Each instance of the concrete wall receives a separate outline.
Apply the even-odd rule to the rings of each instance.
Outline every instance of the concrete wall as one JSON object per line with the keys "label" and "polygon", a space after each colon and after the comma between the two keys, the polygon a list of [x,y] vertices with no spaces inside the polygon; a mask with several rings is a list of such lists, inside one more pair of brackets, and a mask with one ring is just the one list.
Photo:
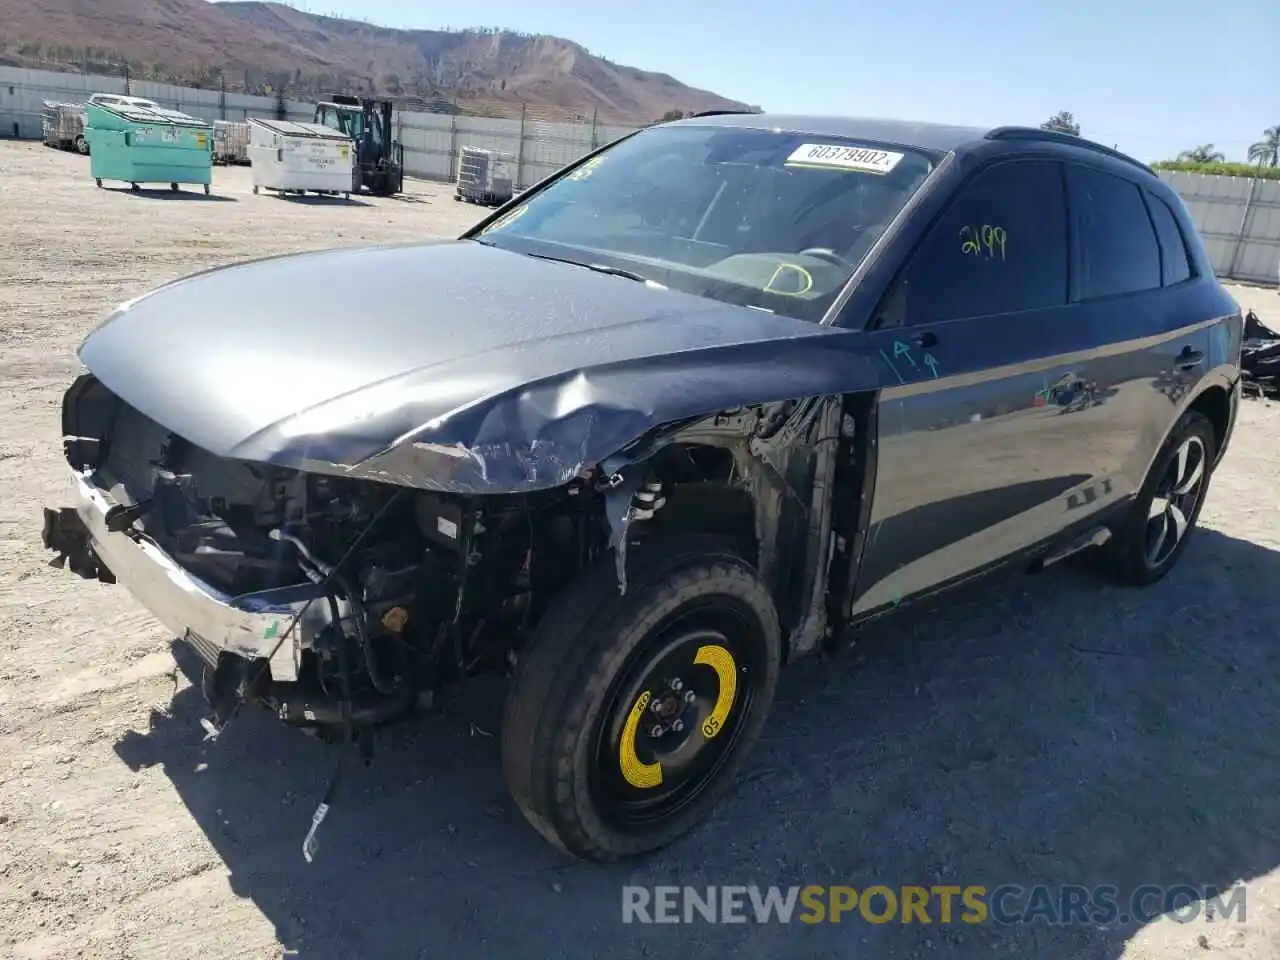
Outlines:
{"label": "concrete wall", "polygon": [[[529,186],[598,146],[631,132],[632,128],[586,123],[555,123],[532,119],[493,119],[400,111],[395,120],[404,147],[406,172],[415,177],[451,181],[455,178],[458,149],[465,146],[493,149],[510,159],[520,189]],[[40,139],[42,101],[82,102],[95,92],[126,93],[124,78],[0,67],[0,137]],[[145,97],[206,120],[243,120],[250,116],[275,117],[277,108],[276,98],[191,88],[134,79],[129,84],[130,95]],[[315,113],[312,102],[290,100],[285,102],[289,120],[311,120]]]}
{"label": "concrete wall", "polygon": [[1216,273],[1220,278],[1276,285],[1280,284],[1280,181],[1160,170],[1160,175],[1183,199],[1204,241]]}

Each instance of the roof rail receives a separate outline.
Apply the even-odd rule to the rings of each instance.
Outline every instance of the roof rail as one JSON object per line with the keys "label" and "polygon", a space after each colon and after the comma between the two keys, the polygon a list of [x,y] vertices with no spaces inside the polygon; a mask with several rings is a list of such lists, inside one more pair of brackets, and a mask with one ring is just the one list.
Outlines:
{"label": "roof rail", "polygon": [[1015,126],[1003,126],[994,129],[986,134],[986,139],[999,140],[1037,140],[1061,143],[1086,149],[1128,163],[1154,175],[1151,167],[1125,154],[1096,142],[1072,134],[1039,128]]}
{"label": "roof rail", "polygon": [[697,118],[726,115],[757,115],[761,111],[752,110],[748,109],[744,110],[732,109],[722,109],[720,110],[711,110],[699,112],[687,115],[690,118]]}

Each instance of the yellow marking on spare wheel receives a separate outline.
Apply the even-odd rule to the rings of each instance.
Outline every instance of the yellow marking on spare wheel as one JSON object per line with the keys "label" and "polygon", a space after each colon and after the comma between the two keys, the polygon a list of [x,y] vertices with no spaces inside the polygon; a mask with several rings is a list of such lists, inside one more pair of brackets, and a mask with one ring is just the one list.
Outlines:
{"label": "yellow marking on spare wheel", "polygon": [[635,751],[635,743],[640,723],[651,700],[650,691],[644,691],[632,708],[622,731],[619,752],[620,767],[625,780],[631,785],[640,789],[648,789],[658,786],[663,782],[661,763],[646,763],[640,760]]}
{"label": "yellow marking on spare wheel", "polygon": [[718,676],[719,688],[716,700],[711,713],[704,722],[701,728],[703,734],[708,740],[718,735],[733,705],[736,694],[736,683],[737,667],[734,659],[727,649],[719,645],[706,645],[699,648],[693,663],[711,666]]}

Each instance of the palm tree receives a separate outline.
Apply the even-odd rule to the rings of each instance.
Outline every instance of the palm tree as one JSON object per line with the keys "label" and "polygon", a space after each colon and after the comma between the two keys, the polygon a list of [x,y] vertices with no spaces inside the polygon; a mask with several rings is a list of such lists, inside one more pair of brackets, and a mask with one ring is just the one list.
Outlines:
{"label": "palm tree", "polygon": [[1280,164],[1280,124],[1264,130],[1262,140],[1248,147],[1248,161],[1262,166],[1276,167]]}
{"label": "palm tree", "polygon": [[1209,163],[1222,162],[1226,159],[1221,152],[1214,151],[1213,144],[1209,143],[1181,152],[1178,156],[1178,160],[1199,163]]}

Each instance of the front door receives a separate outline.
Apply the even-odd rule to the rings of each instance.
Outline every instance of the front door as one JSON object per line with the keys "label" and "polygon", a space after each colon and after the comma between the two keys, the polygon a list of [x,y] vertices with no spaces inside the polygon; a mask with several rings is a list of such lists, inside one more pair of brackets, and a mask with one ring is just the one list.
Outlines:
{"label": "front door", "polygon": [[1067,215],[1063,167],[1055,160],[1021,159],[995,162],[967,180],[913,254],[888,296],[870,338],[889,375],[878,406],[877,462],[871,516],[850,613],[857,616],[953,581],[1048,538],[1073,520],[1067,504],[1078,503],[1080,519],[1109,500],[1112,488],[1096,446],[1106,433],[1099,420],[1077,412],[1105,399],[1090,395],[1098,361],[1091,328],[1070,296]]}

